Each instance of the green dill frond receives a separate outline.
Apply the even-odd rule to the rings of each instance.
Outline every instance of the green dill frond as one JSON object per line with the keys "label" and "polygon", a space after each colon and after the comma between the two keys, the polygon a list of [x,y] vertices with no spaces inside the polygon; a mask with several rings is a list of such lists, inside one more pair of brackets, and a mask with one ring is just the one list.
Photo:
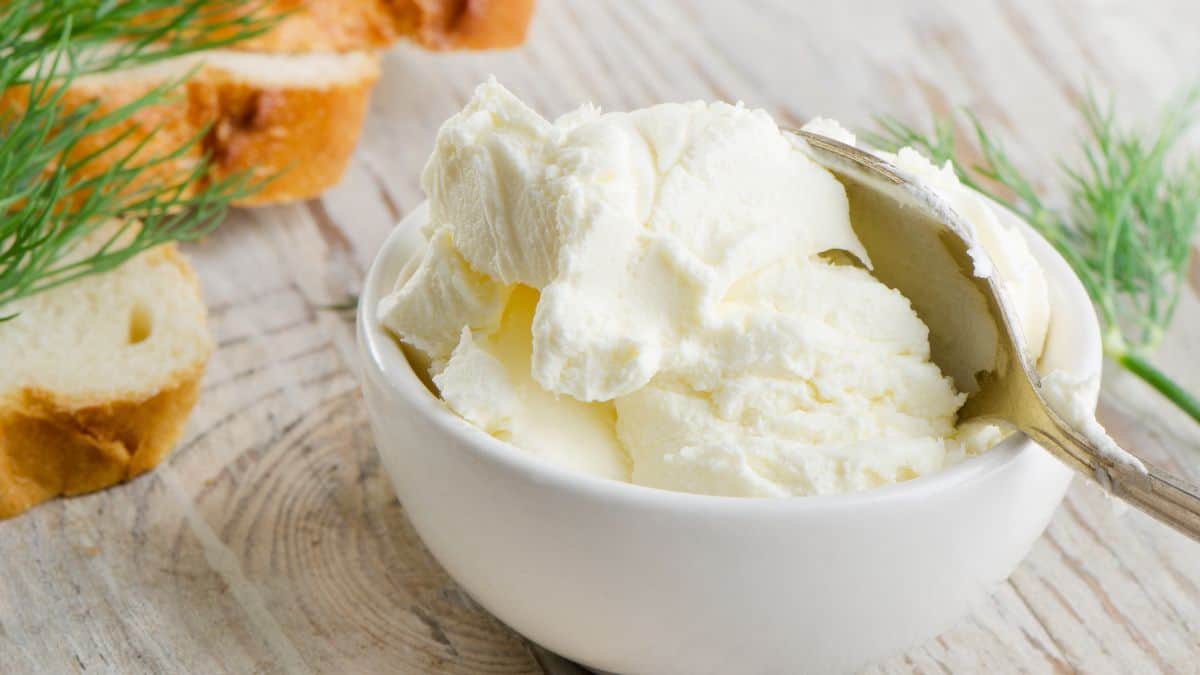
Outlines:
{"label": "green dill frond", "polygon": [[[68,57],[62,65],[68,75],[77,76],[132,67],[205,49],[217,48],[259,35],[272,27],[274,20],[261,18],[258,10],[266,4],[264,0],[241,1],[237,0],[31,0],[26,2],[6,3],[0,9],[0,47],[8,64],[28,66],[51,58]],[[16,81],[5,80],[6,85],[36,79],[22,67]]]}
{"label": "green dill frond", "polygon": [[[142,157],[152,129],[136,142],[127,123],[141,110],[168,103],[183,81],[167,81],[123,105],[102,111],[98,101],[78,106],[64,106],[64,95],[77,77],[137,66],[253,37],[271,26],[236,0],[45,0],[0,4],[0,88],[7,104],[0,108],[0,319],[12,317],[3,308],[15,301],[91,274],[106,272],[146,250],[167,242],[191,239],[209,231],[220,222],[230,201],[248,195],[255,187],[242,175],[212,184],[205,183],[208,158],[174,175],[163,170],[178,158],[193,152],[203,137],[191,138],[163,156]],[[106,238],[97,248],[91,240],[84,255],[80,246],[102,227]],[[96,138],[107,139],[94,148]]]}
{"label": "green dill frond", "polygon": [[[879,129],[878,131],[867,130],[859,133],[868,144],[877,149],[894,153],[905,147],[911,147],[919,151],[939,166],[950,160],[955,160],[955,141],[953,119],[934,119],[931,133],[927,135],[920,132],[894,118],[886,116],[874,116],[873,121]],[[968,178],[960,172],[960,178]]]}

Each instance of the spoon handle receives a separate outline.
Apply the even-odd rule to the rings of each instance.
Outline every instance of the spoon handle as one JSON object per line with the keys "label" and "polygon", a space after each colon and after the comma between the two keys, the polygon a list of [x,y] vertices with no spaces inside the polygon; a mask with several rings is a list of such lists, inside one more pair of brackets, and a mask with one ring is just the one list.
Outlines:
{"label": "spoon handle", "polygon": [[1200,490],[1156,466],[1147,464],[1145,474],[1130,466],[1119,465],[1110,471],[1111,485],[1110,491],[1153,517],[1200,542]]}
{"label": "spoon handle", "polygon": [[1200,488],[1152,464],[1145,464],[1145,472],[1132,464],[1114,461],[1104,455],[1087,438],[1053,418],[1045,420],[1049,424],[1040,424],[1024,429],[1028,434],[1074,469],[1095,481],[1108,492],[1123,499],[1137,508],[1195,540],[1200,542]]}

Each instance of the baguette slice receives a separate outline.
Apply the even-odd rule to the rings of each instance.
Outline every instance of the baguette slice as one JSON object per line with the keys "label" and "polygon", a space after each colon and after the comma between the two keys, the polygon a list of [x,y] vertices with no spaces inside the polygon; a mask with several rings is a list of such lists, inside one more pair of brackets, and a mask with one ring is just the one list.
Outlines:
{"label": "baguette slice", "polygon": [[200,380],[213,345],[205,324],[206,310],[193,271],[174,245],[167,244],[141,254],[113,271],[81,279],[5,307],[20,314],[0,326],[0,518],[8,518],[55,496],[85,493],[125,481],[150,469],[163,459],[177,440],[198,393]]}
{"label": "baguette slice", "polygon": [[[314,198],[340,181],[362,129],[372,87],[379,77],[380,49],[405,36],[430,49],[476,49],[513,46],[522,42],[532,9],[532,0],[269,0],[266,12],[285,13],[280,22],[266,33],[227,49],[214,49],[145,66],[80,78],[70,84],[62,104],[69,110],[96,100],[99,115],[132,102],[155,86],[186,80],[169,103],[139,111],[132,119],[80,144],[71,158],[87,157],[127,132],[131,132],[79,172],[84,177],[97,174],[141,143],[140,160],[171,155],[188,140],[207,130],[203,141],[186,154],[147,173],[144,180],[170,181],[186,173],[207,153],[212,159],[207,177],[212,182],[243,171],[255,179],[273,178],[263,188],[234,204],[246,207]],[[28,87],[17,87],[0,93],[0,113],[21,111],[28,99]],[[247,12],[262,6],[258,3],[246,3]]]}
{"label": "baguette slice", "polygon": [[[372,86],[379,76],[379,57],[376,53],[360,52],[282,55],[212,50],[136,68],[80,78],[64,94],[63,105],[69,109],[97,100],[100,114],[131,102],[156,86],[179,81],[191,74],[165,104],[144,108],[124,123],[87,138],[75,150],[73,158],[86,157],[128,132],[128,136],[79,171],[83,176],[104,171],[112,161],[144,143],[136,156],[142,160],[167,156],[201,133],[205,138],[176,160],[158,165],[143,179],[166,181],[191,170],[207,152],[212,158],[206,179],[215,181],[245,170],[255,179],[274,178],[238,205],[256,205],[312,198],[339,181],[361,132]],[[28,99],[28,88],[20,87],[4,92],[1,103],[10,110],[20,110]]]}

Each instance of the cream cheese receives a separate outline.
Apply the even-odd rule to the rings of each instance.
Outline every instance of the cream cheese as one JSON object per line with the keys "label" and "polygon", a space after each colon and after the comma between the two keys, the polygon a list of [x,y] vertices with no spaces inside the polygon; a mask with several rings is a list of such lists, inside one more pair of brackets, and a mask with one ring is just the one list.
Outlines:
{"label": "cream cheese", "polygon": [[[1119,447],[1096,418],[1094,402],[1098,395],[1100,384],[1098,376],[1080,378],[1061,371],[1054,371],[1041,378],[1041,394],[1062,419],[1079,431],[1099,452],[1101,456],[1117,464],[1123,464],[1145,474],[1146,468],[1143,462]],[[1109,477],[1105,471],[1096,471],[1096,480],[1107,489],[1109,485]]]}
{"label": "cream cheese", "polygon": [[[733,496],[778,496],[839,493],[864,489],[929,473],[998,441],[1001,435],[991,427],[954,428],[962,396],[930,360],[928,331],[905,298],[870,276],[868,255],[852,230],[844,188],[762,111],[720,103],[667,104],[627,113],[602,114],[590,105],[553,121],[545,120],[493,80],[480,86],[468,106],[444,124],[422,179],[432,207],[425,250],[379,309],[384,325],[431,360],[433,380],[447,405],[474,425],[529,452],[588,473],[665,489]],[[1045,284],[1019,234],[1003,229],[986,202],[973,202],[944,172],[903,153],[896,159],[914,172],[924,171],[974,221],[1002,279],[1014,269],[1038,278],[1012,281],[1016,304],[1022,308],[1031,353],[1040,352],[1048,313]]]}

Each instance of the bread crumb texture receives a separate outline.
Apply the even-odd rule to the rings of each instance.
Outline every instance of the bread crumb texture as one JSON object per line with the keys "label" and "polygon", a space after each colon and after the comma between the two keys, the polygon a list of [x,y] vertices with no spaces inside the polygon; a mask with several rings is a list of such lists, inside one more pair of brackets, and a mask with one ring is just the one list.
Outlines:
{"label": "bread crumb texture", "polygon": [[176,443],[194,403],[212,343],[205,324],[205,309],[194,273],[174,245],[164,245],[140,255],[112,272],[84,278],[8,306],[18,316],[0,325],[0,480],[0,518],[12,517],[52,497],[92,492],[137,476],[158,464]]}

